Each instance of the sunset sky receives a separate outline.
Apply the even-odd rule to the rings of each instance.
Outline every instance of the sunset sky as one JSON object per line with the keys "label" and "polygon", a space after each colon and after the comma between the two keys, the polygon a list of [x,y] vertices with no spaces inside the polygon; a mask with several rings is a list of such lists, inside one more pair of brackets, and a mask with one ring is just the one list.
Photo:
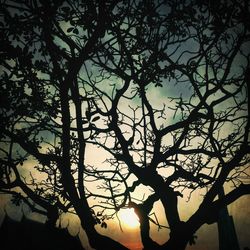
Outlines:
{"label": "sunset sky", "polygon": [[[86,199],[91,209],[90,217],[99,213],[104,215],[107,228],[102,228],[100,224],[95,226],[98,231],[123,244],[131,250],[141,250],[142,246],[138,218],[130,204],[141,204],[153,193],[162,198],[158,189],[152,190],[157,184],[143,180],[133,190],[126,193],[137,179],[132,169],[121,156],[125,155],[121,141],[113,127],[117,126],[132,162],[139,169],[149,169],[157,150],[162,158],[156,163],[155,172],[165,185],[170,178],[169,186],[172,193],[178,197],[178,210],[182,221],[187,221],[198,208],[207,192],[223,169],[220,164],[229,162],[235,156],[240,144],[244,143],[244,131],[248,113],[246,106],[247,101],[246,86],[240,86],[243,75],[242,70],[247,64],[247,49],[244,45],[231,62],[225,54],[227,64],[233,63],[223,83],[219,82],[227,69],[220,68],[226,63],[220,61],[220,49],[208,48],[199,41],[213,33],[204,27],[202,38],[194,25],[191,29],[189,38],[175,41],[175,34],[166,41],[158,42],[157,47],[169,59],[156,61],[159,71],[166,70],[165,76],[162,72],[156,83],[162,85],[157,87],[153,81],[140,88],[145,68],[150,72],[151,66],[147,68],[145,62],[153,53],[150,46],[142,56],[131,52],[124,53],[119,40],[112,29],[99,38],[104,47],[108,44],[107,50],[114,51],[114,59],[106,59],[112,65],[123,65],[123,59],[126,70],[131,74],[128,88],[117,101],[114,107],[117,117],[117,124],[112,124],[114,118],[112,109],[119,91],[126,83],[122,76],[113,72],[111,67],[110,72],[103,70],[94,57],[86,59],[72,83],[77,84],[81,116],[76,112],[77,106],[72,88],[67,90],[69,111],[68,128],[69,134],[68,158],[70,163],[67,169],[75,189],[80,202]],[[76,207],[62,181],[64,172],[59,168],[65,164],[53,159],[45,163],[27,153],[15,140],[6,141],[0,143],[9,150],[1,150],[0,157],[12,155],[22,180],[27,185],[32,186],[34,192],[38,192],[38,187],[46,188],[40,194],[42,198],[53,197],[48,202],[58,205],[59,201],[65,206],[69,205],[68,213],[61,213],[56,226],[67,228],[72,235],[78,235],[85,249],[91,250],[86,235],[80,225],[79,219],[74,213]],[[36,118],[21,115],[21,122],[14,117],[12,132],[16,135],[37,123],[40,130],[36,133],[30,132],[28,140],[38,138],[37,152],[49,155],[53,154],[64,161],[63,129],[63,100],[54,116],[49,117],[47,128],[39,127],[45,116],[45,109]],[[229,214],[233,216],[236,231],[241,248],[250,247],[250,195],[241,198],[228,206]],[[66,41],[55,35],[51,40],[54,45],[69,54],[72,60],[78,57],[78,48],[84,48],[87,31],[81,23],[77,34],[82,40],[72,33],[72,21],[59,20],[57,28],[76,46],[71,50]],[[169,227],[162,203],[158,200],[149,214],[151,230],[150,237],[161,245],[169,239]],[[22,216],[44,223],[47,218],[32,212],[23,202],[19,207],[12,204],[10,195],[0,193],[0,225],[6,213],[13,219],[21,220]],[[196,232],[197,238],[195,246],[187,246],[187,250],[218,250],[218,235],[217,224],[204,225]],[[48,71],[37,70],[34,74],[44,85],[44,90],[49,97],[47,102],[60,102],[62,84],[54,83],[54,75]],[[232,169],[224,186],[226,194],[243,182],[249,180],[249,169],[245,171]],[[127,35],[138,41],[134,42],[136,47],[139,40],[136,27],[129,28],[126,35],[125,28],[129,27],[130,17],[124,20],[120,27],[125,44]],[[161,132],[174,123],[187,122],[187,132],[183,132],[185,125],[171,129],[158,138],[155,131]],[[33,90],[29,85],[24,85],[23,93],[28,97],[32,96]],[[14,68],[18,65],[14,59],[6,60],[9,68]],[[196,117],[188,120],[198,104],[201,104]],[[193,176],[189,179],[179,175],[180,169]],[[57,65],[67,72],[67,64],[62,60]],[[33,61],[40,57],[45,61],[49,58],[43,57],[35,50]],[[130,60],[126,61],[126,53],[131,55],[133,70],[129,70]],[[193,67],[197,67],[193,73],[195,85],[188,77]],[[210,59],[202,55],[204,47],[212,55]],[[170,27],[162,25],[157,31],[159,35]],[[167,14],[171,8],[166,6],[158,12]],[[234,45],[235,41],[232,34],[232,41],[226,44],[223,49]],[[236,144],[230,145],[230,137],[233,133]],[[10,178],[5,182],[12,181],[15,175],[13,169]],[[81,152],[80,137],[85,144]],[[235,173],[238,183],[230,179]],[[157,221],[163,227],[159,228],[152,221]],[[244,169],[243,159],[238,165]],[[242,103],[242,108],[237,108],[237,102]],[[20,80],[14,74],[13,82]],[[179,177],[169,178],[175,172]],[[155,149],[156,142],[160,144],[159,149]],[[45,46],[38,39],[38,46]],[[214,101],[211,112],[208,108]],[[164,154],[172,149],[171,155]],[[241,29],[237,26],[235,34]],[[181,143],[176,147],[179,137]],[[216,87],[225,83],[225,87]],[[80,172],[81,165],[85,172]],[[143,102],[142,93],[146,96]],[[185,68],[184,73],[179,68]],[[219,145],[213,145],[215,140]],[[212,93],[205,97],[205,93]],[[14,41],[15,46],[19,43]],[[82,184],[83,189],[79,191]]]}
{"label": "sunset sky", "polygon": [[[98,227],[100,232],[109,235],[122,243],[132,250],[141,250],[142,246],[139,240],[140,236],[138,228],[139,224],[133,221],[136,217],[131,210],[120,216],[122,232],[116,219],[108,221],[108,229],[102,229],[99,225]],[[250,197],[244,196],[228,207],[229,214],[233,216],[236,230],[241,249],[250,246],[250,208],[249,210],[250,202]],[[218,237],[217,224],[213,224],[211,225],[205,225],[200,228],[196,234],[198,236],[196,245],[187,246],[187,250],[218,250]],[[2,222],[5,212],[13,219],[20,220],[24,213],[28,218],[40,221],[45,223],[45,218],[37,214],[29,212],[25,206],[16,208],[4,195],[0,195],[0,224]],[[67,227],[72,235],[76,235],[78,234],[86,250],[92,249],[87,242],[85,234],[79,227],[79,221],[74,215],[63,215],[60,222],[62,227]],[[158,229],[155,225],[151,223],[151,235],[154,240],[162,244],[166,239],[167,241],[169,231],[163,228],[158,231]],[[196,201],[194,201],[200,197],[196,196],[189,206],[181,208],[181,213],[184,219],[188,217],[189,209],[186,207],[195,206]],[[154,211],[158,211],[163,208],[159,204],[154,209]]]}

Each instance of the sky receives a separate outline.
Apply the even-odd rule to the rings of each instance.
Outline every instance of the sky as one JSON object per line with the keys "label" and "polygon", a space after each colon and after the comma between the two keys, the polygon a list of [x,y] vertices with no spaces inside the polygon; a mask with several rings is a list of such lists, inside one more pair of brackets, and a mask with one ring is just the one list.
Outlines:
{"label": "sky", "polygon": [[[140,240],[140,236],[138,228],[139,224],[133,224],[136,219],[133,214],[130,213],[120,214],[119,218],[121,222],[122,232],[117,219],[107,221],[108,225],[108,229],[104,229],[99,226],[96,227],[100,232],[110,236],[123,244],[132,250],[138,250],[143,249]],[[229,213],[233,216],[237,233],[241,248],[250,247],[250,230],[248,230],[250,223],[250,212],[249,208],[250,202],[250,197],[242,197],[228,207]],[[218,235],[216,223],[211,225],[205,225],[200,228],[196,234],[198,237],[196,245],[187,247],[188,250],[213,250],[218,249]],[[4,195],[0,194],[0,224],[3,219],[4,213],[6,210],[7,214],[19,221],[23,213],[30,218],[35,220],[44,221],[46,219],[30,212],[26,207],[17,207],[13,206],[8,198]],[[165,103],[168,107],[171,105],[176,105],[166,98],[166,92],[169,96],[178,95],[181,89],[176,88],[169,90],[167,86],[165,89],[149,89],[149,98],[156,108],[162,107]],[[86,249],[92,249],[89,245],[85,233],[79,228],[79,221],[75,216],[69,215],[61,215],[61,222],[62,227],[68,227],[70,233],[74,235],[79,235],[83,244]],[[186,202],[187,195],[183,198],[179,198],[180,202],[179,209],[180,215],[183,220],[187,220],[194,210],[198,205],[202,198],[201,193],[195,193],[190,202]],[[106,153],[92,146],[87,147],[86,156],[87,154],[86,164],[90,164],[104,168],[108,166],[104,162],[107,157]],[[161,244],[167,240],[169,232],[168,229],[160,229],[159,232],[157,227],[151,223],[151,238]],[[167,226],[166,222],[163,215],[163,208],[158,202],[154,207],[153,211],[157,216],[161,224]],[[144,187],[140,187],[135,191],[134,198],[140,199],[151,192]],[[29,161],[23,169],[23,174],[29,175],[29,170],[36,162]],[[164,121],[167,124],[174,121],[174,111],[168,110],[168,117],[172,117],[172,119]],[[120,106],[121,110],[127,111],[128,104],[122,99]],[[95,184],[90,183],[88,187],[96,192],[100,192],[96,188]],[[183,91],[183,96],[190,94],[189,90]],[[229,125],[228,131],[224,131],[227,135],[231,128]],[[129,104],[139,105],[137,102]],[[39,175],[34,175],[34,177],[39,178]],[[72,108],[72,113],[75,113]],[[151,218],[154,219],[153,214]],[[223,109],[222,105],[220,108]]]}
{"label": "sky", "polygon": [[[142,246],[140,241],[139,224],[135,222],[137,219],[132,210],[128,212],[126,208],[122,214],[120,212],[119,216],[121,223],[122,231],[116,219],[107,221],[108,228],[104,229],[97,225],[98,232],[108,235],[117,240],[132,250],[141,250]],[[245,247],[250,247],[250,208],[249,210],[250,202],[250,197],[244,196],[229,206],[228,207],[229,214],[233,216],[234,223],[241,250]],[[204,225],[197,231],[196,235],[198,236],[196,244],[187,247],[187,250],[214,250],[218,249],[218,237],[217,224],[215,223],[211,225]],[[20,220],[24,213],[27,218],[45,223],[45,217],[39,215],[31,212],[24,206],[16,207],[12,205],[9,199],[6,195],[0,195],[0,225],[6,212],[12,219]],[[81,240],[84,247],[88,250],[92,249],[89,245],[85,233],[80,229],[78,217],[71,215],[63,214],[60,218],[59,224],[64,228],[66,227],[71,234],[75,236],[78,235]],[[151,237],[159,243],[163,243],[167,240],[169,231],[163,228],[158,231],[158,229],[154,224],[150,223],[151,229]],[[189,215],[192,209],[183,206],[183,208],[180,212],[183,219],[188,218]],[[154,206],[153,211],[158,212],[162,209],[162,205],[158,204]],[[195,204],[195,199],[199,199],[199,195],[194,198],[193,204]],[[160,221],[164,223],[164,220]]]}
{"label": "sky", "polygon": [[[100,232],[111,236],[133,250],[137,250],[141,249],[140,237],[138,228],[139,224],[135,222],[136,218],[132,211],[120,212],[121,229],[117,219],[107,221],[109,227],[106,229],[96,226]],[[236,230],[241,247],[250,247],[250,218],[250,197],[242,197],[228,207],[229,213],[233,216]],[[164,103],[168,107],[174,106],[175,102],[170,101],[166,96],[179,97],[181,92],[184,99],[190,98],[191,90],[185,86],[180,85],[170,88],[170,84],[175,84],[168,81],[164,88],[158,88],[152,87],[153,91],[149,89],[149,98],[154,104],[154,108],[162,107]],[[189,250],[211,250],[218,249],[218,243],[217,224],[202,226],[197,233],[198,239],[196,245],[186,248]],[[44,222],[45,218],[30,212],[25,206],[17,207],[12,205],[9,198],[5,195],[0,194],[0,224],[3,219],[5,212],[15,219],[19,220],[23,213],[30,218]],[[79,233],[84,246],[88,249],[90,249],[85,235],[83,231],[79,229],[79,221],[74,215],[62,215],[60,223],[64,227],[68,227],[71,234],[75,235]],[[202,197],[202,193],[195,193],[189,203],[186,202],[186,197],[180,198],[180,215],[183,220],[188,219],[194,210],[198,205]],[[86,163],[92,164],[98,166],[106,167],[103,163],[108,155],[96,150],[96,148],[90,147],[87,153]],[[151,237],[159,243],[163,243],[168,237],[169,229],[162,229],[158,232],[157,227],[152,225]],[[161,224],[167,225],[163,216],[161,204],[157,203],[154,207],[153,211],[157,214]],[[139,187],[133,197],[140,199],[143,195],[147,195],[151,192],[144,187]],[[174,110],[168,109],[167,115],[172,118],[165,121],[165,125],[174,121]],[[122,101],[119,107],[126,112],[128,108],[128,103]],[[30,161],[24,169],[28,176],[30,166],[36,164]],[[196,44],[185,44],[189,49],[191,46],[194,51],[196,50]],[[88,188],[92,188],[96,193],[98,191],[95,186],[90,183]],[[189,59],[186,55],[179,59],[185,62]],[[64,23],[63,29],[66,31],[70,23]],[[224,134],[228,134],[231,127],[228,127]],[[129,104],[137,105],[138,100]],[[175,119],[179,120],[178,113]],[[221,110],[226,107],[220,106]],[[204,69],[200,69],[201,73]],[[118,82],[118,86],[122,83]],[[75,111],[71,109],[72,113]]]}

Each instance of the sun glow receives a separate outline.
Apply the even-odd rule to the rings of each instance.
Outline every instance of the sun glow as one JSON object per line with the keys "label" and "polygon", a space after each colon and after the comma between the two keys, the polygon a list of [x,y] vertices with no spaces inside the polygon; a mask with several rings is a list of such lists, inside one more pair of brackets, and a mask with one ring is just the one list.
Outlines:
{"label": "sun glow", "polygon": [[135,228],[139,226],[139,219],[137,215],[135,213],[133,208],[127,208],[119,211],[119,219],[121,220],[122,226],[126,226],[128,228]]}

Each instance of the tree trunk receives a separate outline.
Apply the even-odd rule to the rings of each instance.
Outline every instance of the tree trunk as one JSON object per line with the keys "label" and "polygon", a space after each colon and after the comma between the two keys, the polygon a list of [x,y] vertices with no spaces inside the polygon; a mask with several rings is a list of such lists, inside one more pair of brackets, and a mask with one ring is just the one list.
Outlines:
{"label": "tree trunk", "polygon": [[75,203],[75,209],[80,219],[82,228],[84,229],[87,235],[90,245],[97,250],[109,249],[116,250],[128,250],[127,248],[118,242],[106,236],[99,234],[96,230],[93,223],[93,218],[87,203],[85,205],[85,210],[79,199],[78,203]]}
{"label": "tree trunk", "polygon": [[161,249],[168,250],[185,250],[188,243],[193,237],[194,232],[193,231],[192,229],[188,227],[186,223],[182,222],[171,231],[169,240],[161,247]]}

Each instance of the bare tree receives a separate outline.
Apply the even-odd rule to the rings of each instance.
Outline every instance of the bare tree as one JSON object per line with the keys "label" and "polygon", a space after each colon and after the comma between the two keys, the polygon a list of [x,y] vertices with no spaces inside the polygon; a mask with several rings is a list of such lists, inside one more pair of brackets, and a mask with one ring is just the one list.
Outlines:
{"label": "bare tree", "polygon": [[[98,233],[96,225],[106,228],[108,219],[112,219],[123,207],[133,207],[139,218],[142,242],[145,249],[184,249],[188,243],[194,243],[194,234],[204,224],[216,223],[220,209],[244,195],[250,193],[249,176],[249,104],[248,100],[249,84],[249,4],[245,1],[167,1],[87,1],[83,3],[76,1],[2,1],[3,11],[1,26],[1,62],[2,66],[1,91],[2,100],[1,109],[1,192],[12,194],[14,204],[25,202],[32,210],[47,215],[49,224],[54,226],[61,212],[73,212],[79,216],[82,228],[86,231],[91,246],[102,250],[104,245],[112,249],[126,249],[119,243]],[[161,246],[150,237],[150,222],[160,224],[149,216],[154,204],[159,201],[163,206],[169,230],[165,243]],[[197,191],[203,192],[204,196],[198,208],[187,221],[180,219],[178,203],[179,199],[188,198]],[[102,164],[90,163],[89,151],[95,152],[97,158],[106,157]],[[138,199],[136,191],[139,186],[149,190],[149,194]],[[216,197],[224,186],[228,190],[223,198]]]}

